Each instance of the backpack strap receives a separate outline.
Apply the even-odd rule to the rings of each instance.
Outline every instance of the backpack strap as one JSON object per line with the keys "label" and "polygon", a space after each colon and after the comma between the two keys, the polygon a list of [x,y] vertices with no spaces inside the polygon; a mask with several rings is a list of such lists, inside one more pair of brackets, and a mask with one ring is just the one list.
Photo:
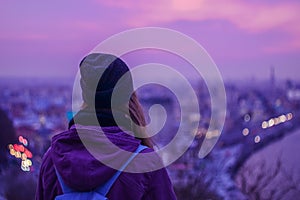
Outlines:
{"label": "backpack strap", "polygon": [[120,175],[122,172],[134,158],[135,157],[143,150],[149,147],[140,144],[136,150],[130,157],[121,167],[113,176],[112,178],[111,178],[105,183],[96,189],[95,191],[105,196],[107,195],[107,194],[110,190],[112,186],[117,179]]}
{"label": "backpack strap", "polygon": [[[106,196],[109,191],[114,183],[122,172],[134,158],[135,157],[143,150],[147,148],[149,148],[145,146],[140,144],[136,150],[130,157],[121,167],[113,176],[112,178],[111,178],[101,186],[94,190],[95,191],[103,195],[104,196]],[[76,192],[76,191],[65,184],[62,178],[58,172],[55,166],[54,166],[57,177],[62,189],[63,193],[64,194],[69,193]]]}
{"label": "backpack strap", "polygon": [[62,178],[58,172],[55,166],[54,166],[57,177],[62,189],[63,194],[70,193],[74,192],[76,190],[74,190],[65,184]]}

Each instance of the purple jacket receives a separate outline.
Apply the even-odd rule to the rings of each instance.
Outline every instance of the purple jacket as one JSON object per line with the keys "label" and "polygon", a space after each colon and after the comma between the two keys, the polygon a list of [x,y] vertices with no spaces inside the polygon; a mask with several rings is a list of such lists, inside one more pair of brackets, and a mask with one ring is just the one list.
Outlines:
{"label": "purple jacket", "polygon": [[[65,183],[70,187],[78,191],[89,191],[99,186],[113,176],[116,170],[109,167],[103,164],[99,161],[86,149],[77,133],[76,129],[69,129],[68,131],[58,134],[53,137],[51,146],[44,156],[41,168],[36,196],[36,200],[52,200],[58,195],[62,194],[61,186],[57,178],[54,165]],[[109,200],[172,200],[176,198],[173,188],[166,170],[167,169],[163,168],[152,172],[136,173],[122,172],[112,187],[107,196]],[[128,151],[134,151],[140,143],[139,140],[123,132],[118,127],[107,127],[103,129],[102,137],[94,134],[89,130],[85,136],[98,145],[107,145],[108,141],[102,138],[106,137],[119,147]],[[118,157],[118,152],[115,152],[110,155],[105,155],[106,159],[123,159]],[[149,148],[142,151],[144,154],[153,150]]]}

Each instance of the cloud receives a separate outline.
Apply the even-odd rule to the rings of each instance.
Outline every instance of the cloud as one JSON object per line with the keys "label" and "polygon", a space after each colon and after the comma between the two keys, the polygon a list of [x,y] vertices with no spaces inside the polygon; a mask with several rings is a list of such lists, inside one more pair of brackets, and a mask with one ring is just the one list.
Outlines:
{"label": "cloud", "polygon": [[[290,38],[289,42],[282,44],[282,49],[279,45],[275,51],[281,50],[300,49],[300,45],[298,41],[300,40],[300,30],[299,26],[300,18],[300,3],[291,1],[282,1],[278,2],[268,1],[257,1],[225,0],[191,0],[187,1],[177,0],[154,0],[150,2],[148,1],[135,1],[131,0],[117,1],[118,0],[110,1],[97,0],[97,2],[107,6],[117,7],[128,10],[128,15],[122,18],[131,26],[147,26],[170,23],[181,20],[193,21],[216,20],[224,20],[230,22],[240,29],[251,34],[257,34],[269,31],[280,31],[284,34],[287,34]],[[268,52],[272,51],[266,50]]]}
{"label": "cloud", "polygon": [[133,11],[133,15],[128,17],[128,20],[133,24],[145,25],[153,23],[170,22],[178,20],[199,20],[216,19],[227,20],[235,24],[239,27],[251,31],[262,31],[281,26],[286,24],[299,22],[300,16],[299,10],[300,4],[298,3],[288,3],[287,1],[280,3],[254,3],[237,0],[229,0],[225,1],[221,0],[192,0],[186,1],[178,0],[168,1],[154,0],[150,3],[145,1],[138,1],[138,2],[130,0],[118,1],[104,1],[100,0],[98,1],[108,6],[119,7]]}

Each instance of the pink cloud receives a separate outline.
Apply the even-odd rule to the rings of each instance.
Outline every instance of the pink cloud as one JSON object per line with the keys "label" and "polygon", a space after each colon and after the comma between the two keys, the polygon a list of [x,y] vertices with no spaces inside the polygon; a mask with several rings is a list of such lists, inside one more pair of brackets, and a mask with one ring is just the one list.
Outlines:
{"label": "pink cloud", "polygon": [[229,0],[225,1],[221,0],[196,0],[184,1],[178,0],[168,1],[154,0],[150,2],[126,0],[122,1],[108,1],[98,0],[101,4],[113,7],[117,7],[128,10],[128,15],[122,18],[131,26],[148,26],[168,23],[180,20],[194,21],[213,20],[224,20],[229,22],[241,29],[251,34],[255,34],[274,30],[281,31],[285,34],[290,35],[290,41],[284,45],[285,47],[277,49],[287,50],[300,49],[300,44],[296,41],[300,41],[300,30],[299,26],[300,16],[300,3],[284,1],[277,3],[258,2],[254,3],[249,1],[233,0]]}
{"label": "pink cloud", "polygon": [[254,3],[237,0],[229,0],[225,1],[221,0],[191,0],[187,2],[179,0],[168,1],[154,0],[151,3],[147,2],[127,0],[121,1],[109,1],[97,0],[107,6],[119,7],[133,11],[133,14],[128,16],[127,20],[128,20],[134,25],[147,25],[153,23],[167,22],[179,20],[199,20],[216,19],[227,20],[235,24],[239,27],[251,31],[262,31],[281,26],[291,22],[295,23],[299,21],[300,17],[299,9],[300,7],[300,3],[291,3],[287,2],[277,3]]}

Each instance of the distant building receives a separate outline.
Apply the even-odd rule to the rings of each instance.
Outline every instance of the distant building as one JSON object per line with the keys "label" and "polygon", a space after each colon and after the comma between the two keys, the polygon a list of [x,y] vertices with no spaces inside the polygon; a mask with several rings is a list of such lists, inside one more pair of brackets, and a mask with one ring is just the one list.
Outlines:
{"label": "distant building", "polygon": [[300,100],[300,88],[296,88],[292,89],[289,89],[287,92],[287,98],[291,101],[296,101]]}
{"label": "distant building", "polygon": [[276,89],[275,74],[275,70],[274,66],[271,66],[270,73],[270,86],[271,96],[274,100],[275,96]]}

